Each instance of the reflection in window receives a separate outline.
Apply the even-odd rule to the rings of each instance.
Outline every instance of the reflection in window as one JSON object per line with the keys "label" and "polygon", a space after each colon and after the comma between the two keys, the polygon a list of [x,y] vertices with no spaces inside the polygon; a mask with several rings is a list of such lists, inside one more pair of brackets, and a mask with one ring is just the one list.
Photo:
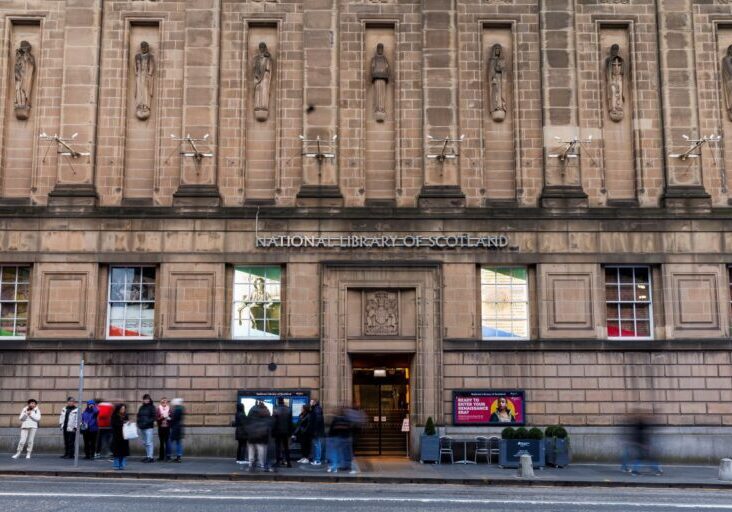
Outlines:
{"label": "reflection in window", "polygon": [[652,338],[652,294],[649,267],[636,267],[622,266],[620,267],[605,267],[607,322],[608,338]]}
{"label": "reflection in window", "polygon": [[155,293],[155,267],[112,267],[110,272],[109,289],[108,327],[107,336],[111,338],[153,338],[154,329]]}
{"label": "reflection in window", "polygon": [[281,291],[281,268],[277,266],[240,266],[235,268],[234,277],[232,327],[232,337],[237,338],[280,338]]}
{"label": "reflection in window", "polygon": [[2,265],[0,269],[0,336],[24,338],[27,332],[29,296],[30,292],[30,266],[8,266]]}
{"label": "reflection in window", "polygon": [[481,267],[482,336],[486,339],[527,339],[529,335],[529,322],[528,281],[526,268],[495,268]]}

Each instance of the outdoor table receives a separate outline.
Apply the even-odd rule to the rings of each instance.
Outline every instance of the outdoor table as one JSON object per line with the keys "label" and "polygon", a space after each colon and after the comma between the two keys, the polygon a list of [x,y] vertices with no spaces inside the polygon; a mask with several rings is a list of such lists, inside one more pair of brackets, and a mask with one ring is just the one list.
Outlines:
{"label": "outdoor table", "polygon": [[473,443],[477,446],[477,439],[473,438],[464,437],[462,438],[453,438],[453,443],[462,443],[464,447],[463,456],[461,460],[454,461],[455,464],[476,464],[475,460],[468,460],[468,456],[467,447],[468,443]]}

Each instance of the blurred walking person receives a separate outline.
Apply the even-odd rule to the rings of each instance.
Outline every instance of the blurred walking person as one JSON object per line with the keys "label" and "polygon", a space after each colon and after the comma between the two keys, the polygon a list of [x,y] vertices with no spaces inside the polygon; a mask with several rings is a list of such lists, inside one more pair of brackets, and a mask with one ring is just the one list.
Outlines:
{"label": "blurred walking person", "polygon": [[182,463],[184,430],[184,420],[185,412],[183,404],[185,402],[180,398],[174,398],[171,403],[172,409],[170,424],[170,432],[171,450],[175,449],[176,458],[171,461],[177,463]]}
{"label": "blurred walking person", "polygon": [[151,463],[155,461],[154,456],[154,446],[153,442],[154,426],[156,418],[156,409],[149,394],[143,395],[143,404],[139,407],[136,419],[137,425],[140,432],[140,437],[146,452],[146,456],[141,461],[145,463]]}
{"label": "blurred walking person", "polygon": [[84,459],[88,460],[92,460],[94,457],[97,444],[98,430],[99,432],[98,419],[99,411],[94,400],[89,400],[86,407],[82,413],[80,426],[84,444]]}
{"label": "blurred walking person", "polygon": [[663,474],[660,464],[652,455],[651,434],[651,428],[649,418],[643,415],[637,415],[631,418],[630,431],[623,454],[623,459],[621,465],[621,471],[629,472],[634,476],[639,475],[641,467],[647,466],[654,475],[659,476]]}
{"label": "blurred walking person", "polygon": [[33,448],[34,440],[41,418],[41,413],[37,406],[37,401],[34,399],[29,399],[20,414],[19,419],[21,423],[20,430],[20,438],[16,453],[11,457],[15,459],[19,458],[24,448],[26,448],[26,459],[30,459]]}

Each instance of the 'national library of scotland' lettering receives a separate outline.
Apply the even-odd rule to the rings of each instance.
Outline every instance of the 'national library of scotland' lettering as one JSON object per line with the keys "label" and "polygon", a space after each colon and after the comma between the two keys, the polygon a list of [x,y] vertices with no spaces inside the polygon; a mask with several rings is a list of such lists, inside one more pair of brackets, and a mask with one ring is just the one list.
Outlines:
{"label": "'national library of scotland' lettering", "polygon": [[427,417],[459,436],[501,431],[454,408],[455,398],[469,391],[514,393],[524,407],[515,411],[528,426],[565,425],[577,459],[612,459],[629,414],[652,413],[666,459],[712,461],[732,452],[732,13],[728,0],[8,0],[0,9],[0,452],[17,444],[18,415],[28,398],[37,398],[43,415],[36,450],[58,448],[57,414],[79,385],[79,362],[85,360],[83,397],[127,402],[135,412],[143,394],[186,400],[188,453],[230,454],[234,439],[231,421],[238,399],[289,392],[321,399],[326,413],[352,403],[369,413],[362,448],[377,453],[404,452],[403,418],[410,418],[413,458]]}

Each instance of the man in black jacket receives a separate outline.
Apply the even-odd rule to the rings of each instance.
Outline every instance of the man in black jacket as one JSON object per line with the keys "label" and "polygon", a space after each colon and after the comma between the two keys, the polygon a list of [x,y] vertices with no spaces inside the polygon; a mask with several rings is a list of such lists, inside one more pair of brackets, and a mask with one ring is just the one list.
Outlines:
{"label": "man in black jacket", "polygon": [[260,467],[267,472],[272,472],[267,460],[267,452],[272,426],[272,419],[269,411],[263,401],[259,401],[251,408],[247,417],[246,428],[250,466],[249,469],[251,472],[255,471],[255,466],[258,461]]}
{"label": "man in black jacket", "polygon": [[140,407],[137,414],[137,425],[140,432],[140,437],[146,451],[146,457],[141,461],[145,463],[151,463],[155,461],[153,456],[154,450],[153,439],[154,427],[156,416],[156,409],[149,394],[143,395],[143,403]]}
{"label": "man in black jacket", "polygon": [[291,412],[289,407],[285,405],[284,398],[280,397],[277,400],[277,405],[274,410],[273,415],[274,419],[273,432],[275,443],[275,456],[277,464],[291,468],[289,441],[292,430]]}

